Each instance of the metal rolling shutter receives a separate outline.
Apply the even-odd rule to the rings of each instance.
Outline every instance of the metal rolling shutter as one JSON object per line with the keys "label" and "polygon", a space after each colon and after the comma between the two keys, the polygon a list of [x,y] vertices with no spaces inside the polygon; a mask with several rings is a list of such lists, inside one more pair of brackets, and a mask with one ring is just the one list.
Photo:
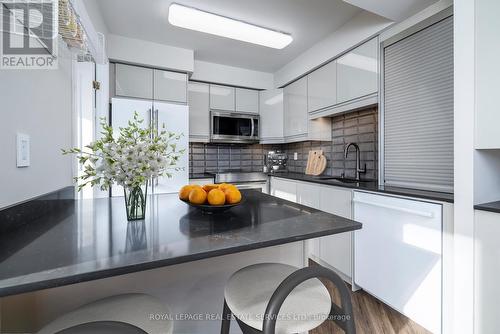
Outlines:
{"label": "metal rolling shutter", "polygon": [[384,151],[385,159],[384,164],[385,184],[388,185],[448,192],[453,192],[453,20],[451,16],[384,48]]}

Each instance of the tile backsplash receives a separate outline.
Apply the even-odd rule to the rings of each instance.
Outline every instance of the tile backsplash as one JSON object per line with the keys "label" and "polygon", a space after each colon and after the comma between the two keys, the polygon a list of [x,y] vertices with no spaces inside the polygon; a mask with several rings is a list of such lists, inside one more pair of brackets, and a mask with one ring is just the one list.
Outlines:
{"label": "tile backsplash", "polygon": [[275,149],[280,149],[280,145],[262,145],[258,144],[246,145],[202,144],[204,143],[190,143],[189,148],[189,164],[191,173],[215,172],[219,171],[228,170],[259,171],[263,171],[263,155],[269,151]]}
{"label": "tile backsplash", "polygon": [[[304,173],[309,151],[319,149],[323,150],[328,162],[325,175],[339,176],[343,174],[347,177],[354,177],[356,156],[354,148],[350,149],[347,159],[344,158],[344,148],[349,142],[354,142],[359,145],[361,153],[361,165],[366,164],[367,173],[361,174],[362,179],[376,179],[378,175],[378,109],[375,107],[332,117],[332,141],[310,141],[278,145],[262,145],[258,144],[248,145],[233,145],[190,143],[189,149],[190,167],[190,173],[202,173],[206,171],[234,170],[253,171],[263,171],[263,155],[270,150],[280,149],[288,153],[289,157],[288,167],[289,171]],[[297,160],[292,160],[295,152],[299,155]]]}

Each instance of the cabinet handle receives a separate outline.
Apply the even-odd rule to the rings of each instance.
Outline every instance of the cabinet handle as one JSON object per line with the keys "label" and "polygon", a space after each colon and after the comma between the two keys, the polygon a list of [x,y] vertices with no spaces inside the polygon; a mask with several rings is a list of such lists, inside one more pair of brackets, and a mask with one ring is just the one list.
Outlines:
{"label": "cabinet handle", "polygon": [[390,205],[382,204],[363,200],[355,199],[353,199],[353,202],[363,204],[380,207],[383,208],[395,211],[403,212],[406,213],[423,217],[428,218],[434,218],[434,214],[435,213],[422,211],[403,208],[398,207]]}

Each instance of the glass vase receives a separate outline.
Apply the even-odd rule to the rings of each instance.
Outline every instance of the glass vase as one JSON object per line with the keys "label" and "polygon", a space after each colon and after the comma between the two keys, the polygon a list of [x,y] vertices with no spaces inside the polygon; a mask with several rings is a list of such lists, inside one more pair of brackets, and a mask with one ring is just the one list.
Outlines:
{"label": "glass vase", "polygon": [[145,219],[146,204],[147,194],[147,183],[141,186],[131,187],[125,187],[124,190],[125,202],[127,218],[128,221],[141,220]]}

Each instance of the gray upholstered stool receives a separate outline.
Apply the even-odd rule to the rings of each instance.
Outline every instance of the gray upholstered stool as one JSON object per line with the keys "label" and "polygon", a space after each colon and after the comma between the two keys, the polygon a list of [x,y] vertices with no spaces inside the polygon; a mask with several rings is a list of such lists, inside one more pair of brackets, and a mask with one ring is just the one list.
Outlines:
{"label": "gray upholstered stool", "polygon": [[47,325],[37,333],[40,334],[88,334],[92,333],[107,334],[168,334],[172,333],[173,327],[173,322],[168,319],[169,309],[154,297],[144,294],[124,294],[105,298],[85,305],[58,318]]}
{"label": "gray upholstered stool", "polygon": [[[225,288],[225,298],[221,334],[229,334],[231,314],[235,317],[244,334],[255,334],[259,333],[272,334],[284,334],[306,332],[317,327],[330,317],[348,334],[355,334],[353,313],[349,290],[341,278],[332,271],[320,266],[308,267],[301,269],[289,265],[274,263],[263,263],[249,266],[241,269],[232,275]],[[323,278],[328,280],[336,286],[340,293],[342,308],[332,302],[329,292],[318,278]]]}

